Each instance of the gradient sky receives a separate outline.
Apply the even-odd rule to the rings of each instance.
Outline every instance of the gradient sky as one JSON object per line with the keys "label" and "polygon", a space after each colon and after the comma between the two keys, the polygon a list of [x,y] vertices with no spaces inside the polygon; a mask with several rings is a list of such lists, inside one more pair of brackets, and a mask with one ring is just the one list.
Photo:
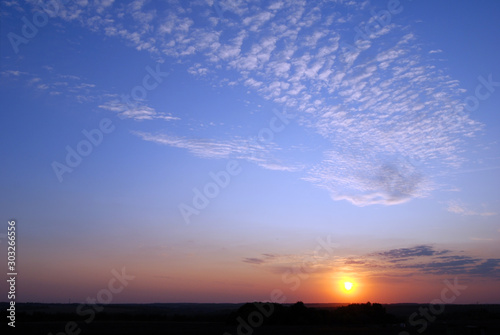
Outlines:
{"label": "gradient sky", "polygon": [[[468,286],[454,301],[458,303],[500,303],[500,152],[498,142],[500,138],[500,1],[302,1],[298,0],[256,1],[237,0],[151,1],[77,0],[51,7],[42,5],[47,1],[1,1],[0,82],[2,163],[0,176],[3,250],[8,219],[18,220],[18,302],[82,302],[106,287],[113,269],[123,269],[136,277],[123,291],[113,297],[113,302],[236,302],[269,300],[273,290],[280,290],[289,302],[429,302],[440,297],[446,279]],[[340,287],[345,279],[355,283],[349,294]],[[82,157],[66,157],[75,149]],[[94,136],[92,145],[84,133]]]}

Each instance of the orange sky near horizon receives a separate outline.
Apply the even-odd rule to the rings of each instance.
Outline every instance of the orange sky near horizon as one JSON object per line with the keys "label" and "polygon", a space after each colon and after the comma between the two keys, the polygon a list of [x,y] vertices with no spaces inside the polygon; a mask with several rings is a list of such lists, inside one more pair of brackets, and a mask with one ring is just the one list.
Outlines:
{"label": "orange sky near horizon", "polygon": [[[219,262],[207,264],[204,256],[187,255],[189,263],[182,258],[174,260],[167,256],[151,258],[144,262],[139,259],[127,262],[126,273],[135,277],[122,292],[113,296],[113,302],[120,303],[201,302],[212,303],[238,303],[250,301],[271,301],[289,303],[300,301],[307,303],[364,303],[368,301],[380,303],[405,303],[409,302],[426,303],[440,298],[442,291],[446,288],[445,279],[453,282],[455,276],[442,276],[408,275],[404,272],[374,273],[355,272],[351,267],[341,266],[328,269],[326,265],[333,261],[327,256],[315,262],[304,263],[298,267],[294,264],[276,266],[241,262],[229,262],[230,256],[221,252]],[[55,255],[55,262],[46,264],[32,260],[25,263],[24,276],[19,278],[19,301],[34,302],[84,302],[87,297],[95,297],[100,290],[105,288],[112,277],[111,270],[120,268],[112,265],[117,264],[117,259],[101,260],[101,264],[93,262],[92,258],[77,260]],[[497,287],[498,281],[491,279],[484,279],[473,282],[457,276],[459,285],[468,285],[452,303],[494,302],[499,300],[500,293],[491,289]],[[348,292],[343,285],[347,280],[354,285]],[[160,264],[168,264],[168,267],[161,269]]]}

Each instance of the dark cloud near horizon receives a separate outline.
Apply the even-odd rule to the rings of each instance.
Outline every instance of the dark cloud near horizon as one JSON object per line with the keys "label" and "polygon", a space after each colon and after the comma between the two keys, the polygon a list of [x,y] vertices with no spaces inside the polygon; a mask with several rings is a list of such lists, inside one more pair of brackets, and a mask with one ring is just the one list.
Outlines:
{"label": "dark cloud near horizon", "polygon": [[388,270],[413,270],[429,275],[460,275],[464,276],[477,275],[483,277],[493,277],[500,278],[500,259],[483,259],[465,255],[454,255],[451,250],[437,250],[433,247],[428,245],[420,245],[415,247],[394,249],[370,254],[369,256],[377,258],[381,258],[389,264],[385,266],[378,264],[377,267],[385,268]]}
{"label": "dark cloud near horizon", "polygon": [[455,258],[451,256],[445,261],[435,261],[435,259],[431,259],[431,261],[427,262],[420,263],[414,264],[399,264],[395,265],[395,268],[402,269],[414,269],[419,270],[426,274],[443,275],[451,274],[455,275],[460,274],[465,274],[469,272],[472,266],[474,266],[478,262],[482,260],[469,257],[459,256]]}
{"label": "dark cloud near horizon", "polygon": [[253,264],[261,264],[265,262],[263,259],[255,258],[245,258],[244,257],[243,262]]}
{"label": "dark cloud near horizon", "polygon": [[309,262],[297,255],[279,255],[263,253],[261,258],[250,257],[244,258],[243,262],[264,267],[273,273],[280,274],[287,272],[299,273],[327,273],[336,270],[336,266],[348,265],[354,267],[356,271],[361,273],[365,271],[372,272],[370,276],[411,276],[419,274],[442,276],[448,275],[459,276],[479,276],[500,279],[500,259],[485,259],[464,255],[462,251],[454,251],[446,249],[439,250],[429,245],[418,245],[413,247],[393,249],[357,256],[350,256],[345,258],[339,257],[321,262]]}
{"label": "dark cloud near horizon", "polygon": [[268,253],[264,253],[261,255],[265,257],[261,258],[249,257],[243,259],[243,262],[253,264],[262,264],[266,263],[272,259],[274,259],[279,256],[277,255]]}
{"label": "dark cloud near horizon", "polygon": [[486,259],[488,260],[484,260],[481,264],[476,265],[476,266],[468,272],[471,274],[475,274],[483,276],[487,275],[495,277],[499,279],[500,279],[500,259]]}
{"label": "dark cloud near horizon", "polygon": [[410,259],[411,257],[432,256],[436,256],[445,254],[451,252],[448,250],[443,250],[439,251],[435,250],[432,246],[426,245],[421,245],[410,248],[405,248],[393,249],[388,251],[375,253],[370,255],[376,256],[380,256],[386,258],[393,259],[392,262],[403,261]]}

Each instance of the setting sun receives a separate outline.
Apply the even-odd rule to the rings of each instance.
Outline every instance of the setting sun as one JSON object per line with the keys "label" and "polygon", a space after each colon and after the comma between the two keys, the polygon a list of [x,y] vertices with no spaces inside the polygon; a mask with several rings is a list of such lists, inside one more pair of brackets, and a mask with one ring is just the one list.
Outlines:
{"label": "setting sun", "polygon": [[344,288],[348,291],[350,291],[352,289],[353,285],[353,283],[351,282],[344,282]]}

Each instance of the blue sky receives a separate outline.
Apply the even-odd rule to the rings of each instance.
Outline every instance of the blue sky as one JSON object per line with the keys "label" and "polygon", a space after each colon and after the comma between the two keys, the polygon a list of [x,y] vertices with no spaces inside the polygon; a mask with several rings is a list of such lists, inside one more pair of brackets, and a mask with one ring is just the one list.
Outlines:
{"label": "blue sky", "polygon": [[[430,300],[446,278],[457,276],[471,287],[461,298],[465,302],[500,302],[500,296],[486,289],[498,286],[500,267],[499,121],[500,85],[498,3],[494,1],[433,2],[429,1],[245,1],[241,0],[191,1],[77,1],[48,6],[44,1],[1,1],[0,81],[2,108],[2,210],[4,221],[14,218],[20,222],[21,258],[27,265],[24,281],[33,283],[42,264],[58,276],[47,274],[37,288],[22,293],[24,301],[80,299],[99,286],[98,279],[85,281],[88,276],[105,279],[111,268],[125,266],[137,275],[136,285],[119,297],[123,301],[240,301],[264,298],[272,287],[286,286],[281,280],[284,269],[295,265],[316,248],[318,238],[332,237],[336,252],[319,262],[311,279],[289,297],[311,302],[339,301],[346,298],[324,288],[342,276],[351,276],[366,288],[356,299],[387,302]],[[372,292],[392,286],[396,277],[402,296],[377,296]],[[416,294],[408,292],[416,282],[425,283]],[[74,283],[56,292],[54,288],[71,279]],[[80,155],[67,161],[68,151]],[[199,277],[206,290],[197,291]],[[407,258],[395,256],[412,250]],[[213,174],[221,176],[217,186]]]}

